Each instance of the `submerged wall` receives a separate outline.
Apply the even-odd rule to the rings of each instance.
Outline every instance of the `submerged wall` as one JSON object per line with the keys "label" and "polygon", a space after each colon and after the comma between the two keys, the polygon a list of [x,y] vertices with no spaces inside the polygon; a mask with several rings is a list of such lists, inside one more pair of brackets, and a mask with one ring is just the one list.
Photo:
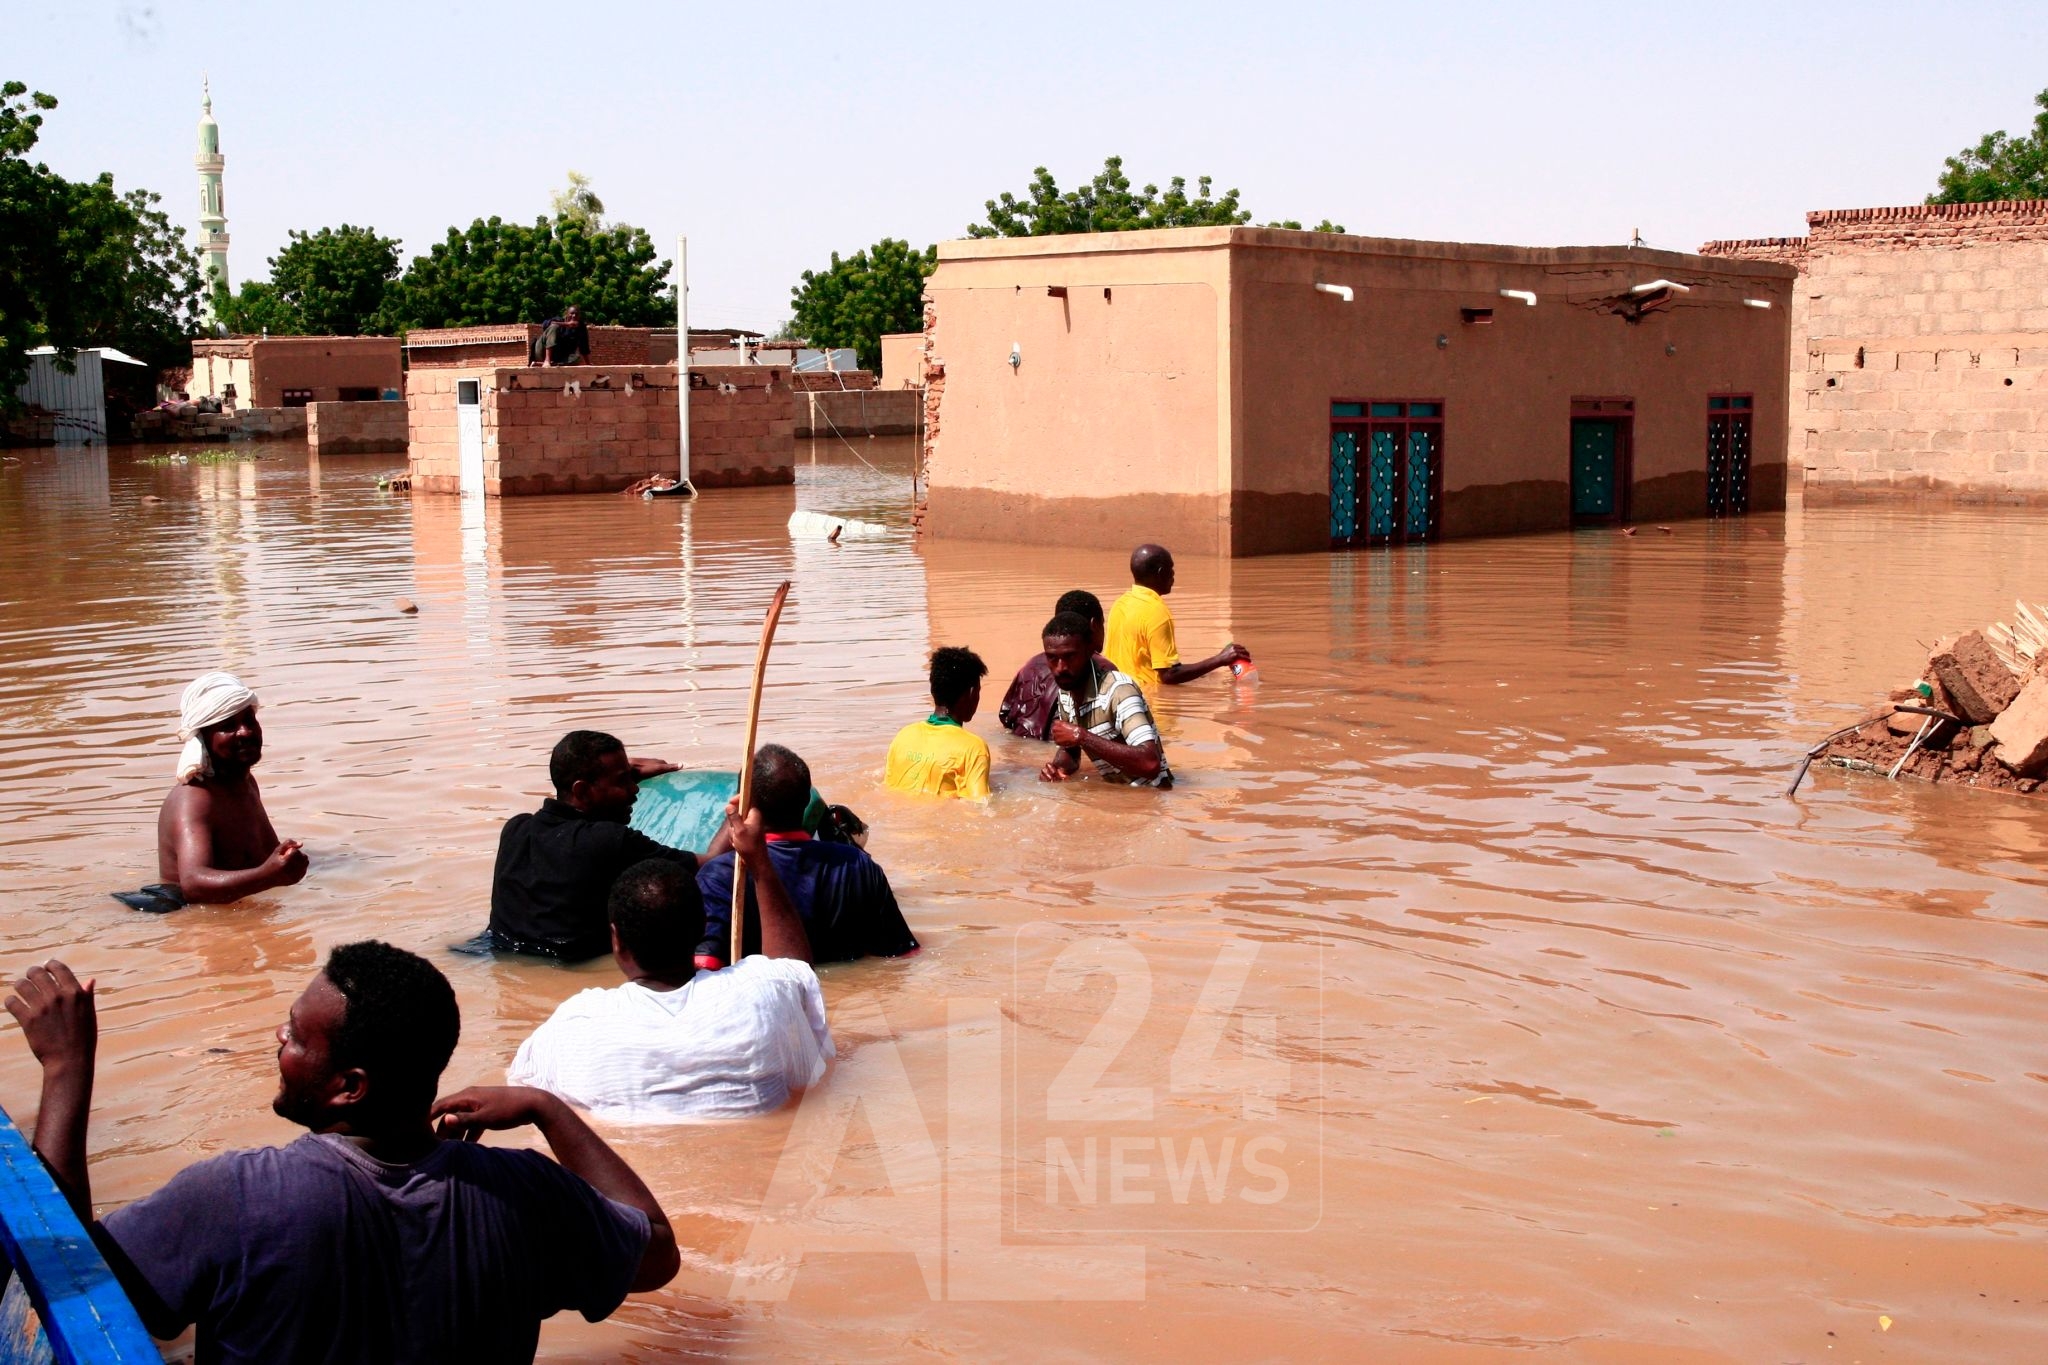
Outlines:
{"label": "submerged wall", "polygon": [[[679,464],[677,373],[674,369],[586,366],[549,369],[495,368],[472,370],[434,368],[413,373],[407,399],[413,489],[426,492],[460,492],[459,382],[478,381],[485,496],[619,491],[650,475],[675,475]],[[691,482],[701,488],[794,482],[793,402],[785,371],[758,366],[695,370],[691,404]]]}
{"label": "submerged wall", "polygon": [[1935,491],[2048,499],[2048,200],[1823,211],[1808,214],[1808,237],[1710,242],[1701,251],[1718,256],[1785,261],[1800,269],[1790,366],[1792,456],[1813,492],[1840,495]]}
{"label": "submerged wall", "polygon": [[795,396],[795,433],[800,437],[816,437],[914,434],[917,429],[923,394],[915,389],[796,392]]}
{"label": "submerged wall", "polygon": [[305,407],[306,437],[310,449],[317,454],[393,453],[406,451],[408,442],[408,411],[405,402],[321,402]]}

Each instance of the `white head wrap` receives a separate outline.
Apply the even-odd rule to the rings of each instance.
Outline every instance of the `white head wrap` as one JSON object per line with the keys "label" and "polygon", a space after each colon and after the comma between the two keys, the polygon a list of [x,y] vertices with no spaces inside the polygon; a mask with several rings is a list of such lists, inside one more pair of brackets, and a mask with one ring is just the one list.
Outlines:
{"label": "white head wrap", "polygon": [[245,709],[255,709],[258,704],[256,695],[231,674],[217,671],[202,674],[183,691],[178,736],[184,743],[177,766],[177,782],[188,783],[195,777],[212,775],[212,763],[198,731],[227,720]]}

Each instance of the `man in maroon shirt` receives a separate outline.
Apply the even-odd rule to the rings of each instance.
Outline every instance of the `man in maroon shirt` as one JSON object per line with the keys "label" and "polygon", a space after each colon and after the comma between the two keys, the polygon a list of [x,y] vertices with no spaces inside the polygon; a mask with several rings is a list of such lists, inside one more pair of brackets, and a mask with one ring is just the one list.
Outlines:
{"label": "man in maroon shirt", "polygon": [[[999,719],[1006,729],[1028,739],[1049,740],[1050,729],[1060,691],[1042,650],[1021,666],[999,708]],[[1060,596],[1054,614],[1071,613],[1088,621],[1092,634],[1091,645],[1097,670],[1105,674],[1115,667],[1102,653],[1106,617],[1098,597],[1078,588]]]}

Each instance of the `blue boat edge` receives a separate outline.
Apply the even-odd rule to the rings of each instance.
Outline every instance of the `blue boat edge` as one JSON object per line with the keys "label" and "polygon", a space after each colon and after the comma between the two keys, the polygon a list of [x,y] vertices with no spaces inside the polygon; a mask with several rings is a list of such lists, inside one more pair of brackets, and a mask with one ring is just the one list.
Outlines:
{"label": "blue boat edge", "polygon": [[[8,1293],[0,1305],[0,1365],[55,1361],[59,1365],[161,1365],[163,1358],[120,1285],[70,1205],[6,1110],[0,1107],[0,1244],[10,1273]],[[15,1288],[26,1291],[26,1305]]]}

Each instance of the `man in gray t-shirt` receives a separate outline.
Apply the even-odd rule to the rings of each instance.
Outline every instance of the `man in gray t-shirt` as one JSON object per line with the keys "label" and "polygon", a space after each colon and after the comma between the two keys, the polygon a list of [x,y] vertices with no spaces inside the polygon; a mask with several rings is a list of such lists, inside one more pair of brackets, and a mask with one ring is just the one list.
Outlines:
{"label": "man in gray t-shirt", "polygon": [[[659,1205],[631,1169],[562,1102],[538,1090],[479,1087],[435,1101],[435,1089],[459,1033],[459,1012],[447,980],[425,959],[372,940],[336,948],[280,1028],[278,1114],[312,1130],[288,1146],[230,1153],[189,1167],[156,1192],[90,1226],[150,1331],[167,1338],[196,1323],[199,1362],[531,1362],[542,1320],[566,1308],[600,1321],[632,1293],[665,1285],[679,1266],[673,1235]],[[31,969],[5,1006],[19,1020],[44,1073],[34,1146],[85,1221],[91,1220],[85,1141],[97,1033],[92,988],[56,960]],[[474,1145],[482,1131],[536,1125],[555,1155]]]}

